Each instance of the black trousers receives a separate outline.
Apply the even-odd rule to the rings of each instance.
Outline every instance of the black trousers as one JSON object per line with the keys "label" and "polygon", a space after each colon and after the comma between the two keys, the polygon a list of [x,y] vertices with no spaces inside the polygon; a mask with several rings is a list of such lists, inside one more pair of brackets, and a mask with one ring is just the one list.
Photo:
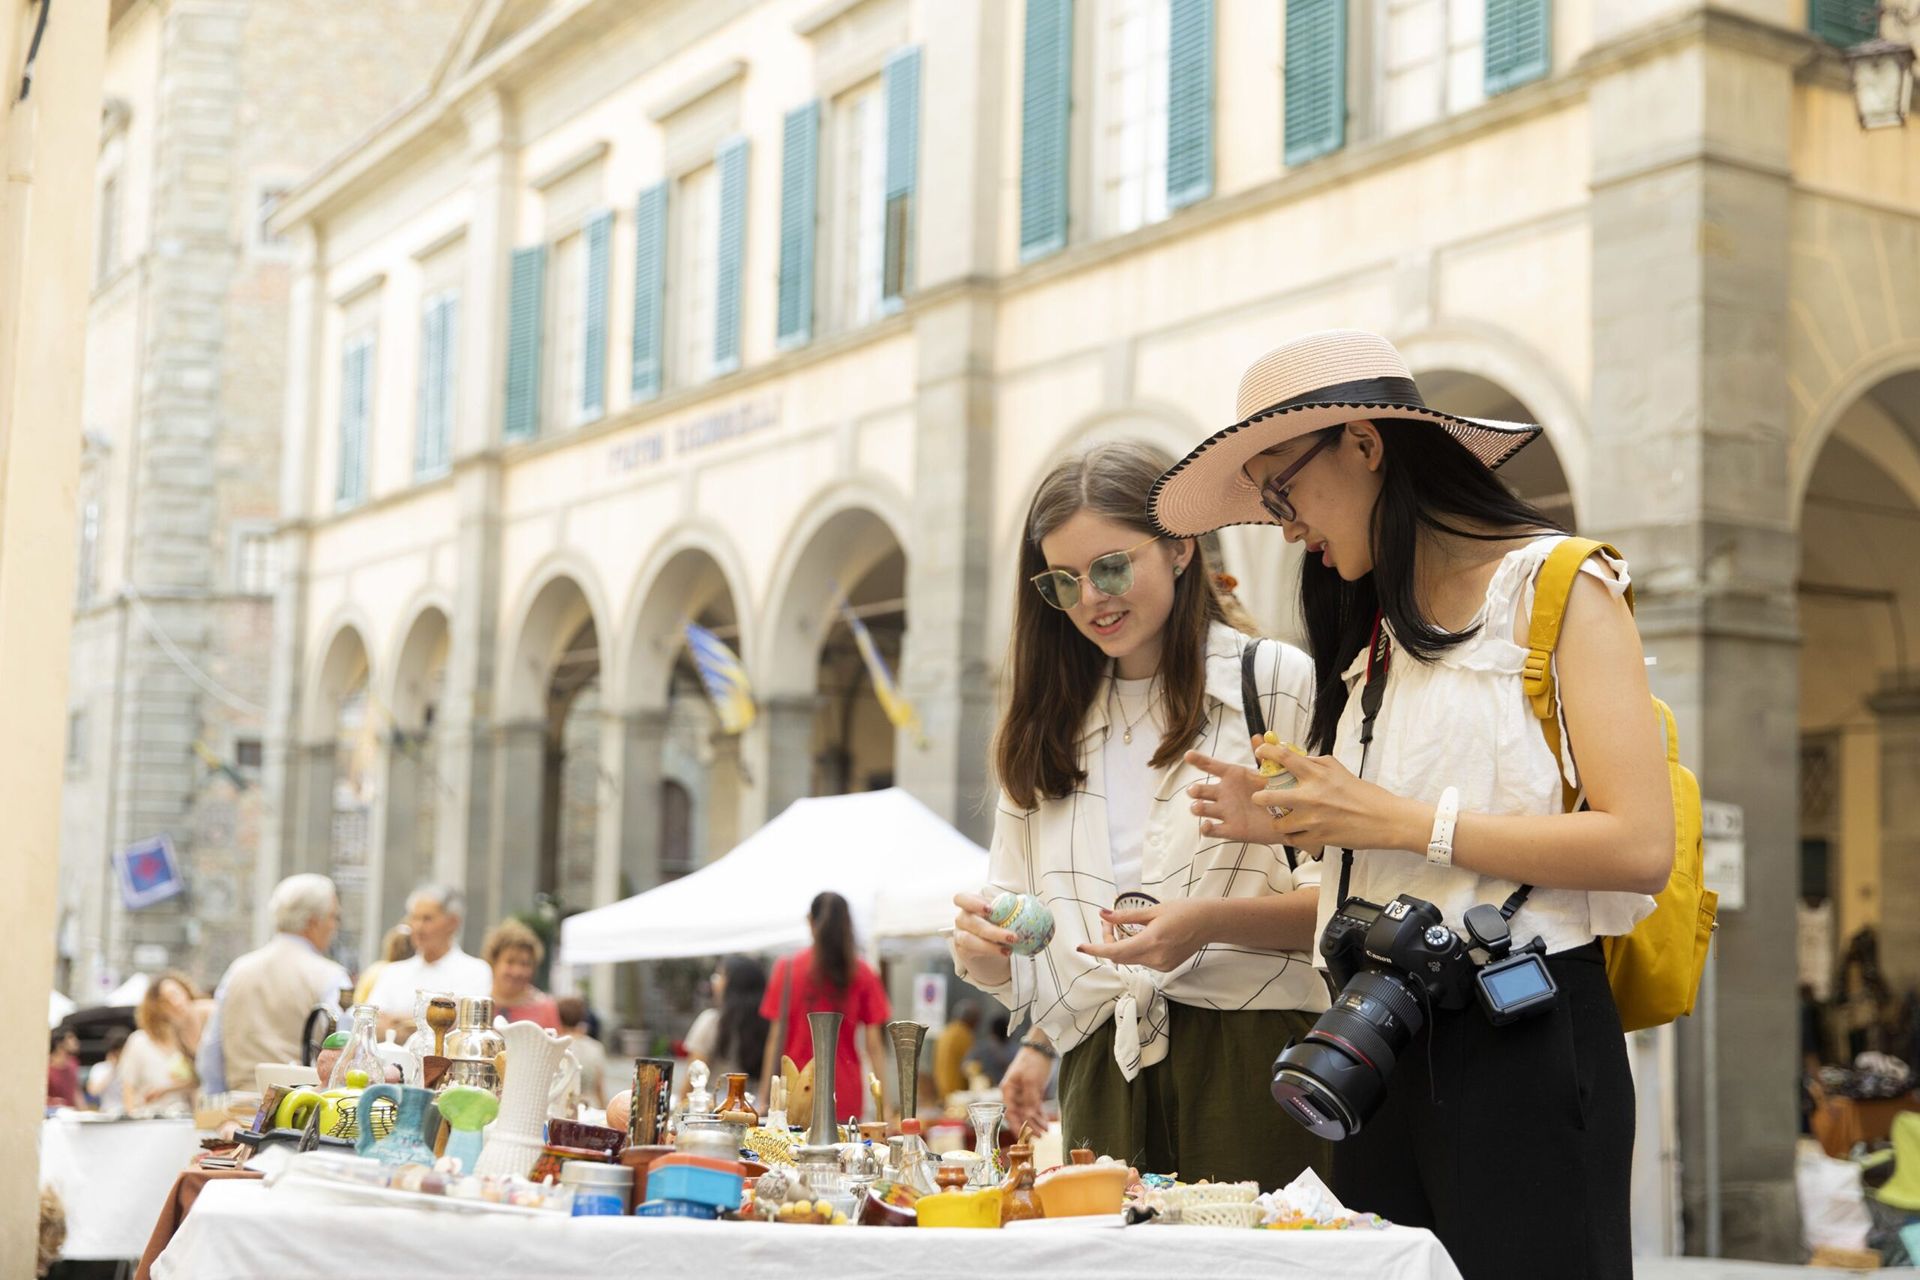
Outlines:
{"label": "black trousers", "polygon": [[1334,1144],[1333,1189],[1349,1207],[1435,1231],[1466,1280],[1552,1277],[1556,1280],[1632,1280],[1629,1207],[1635,1100],[1621,1024],[1607,980],[1601,948],[1597,942],[1547,958],[1560,992],[1553,1010],[1503,1027],[1492,1026],[1478,1007],[1437,1013],[1397,1060],[1384,1103],[1358,1134]]}

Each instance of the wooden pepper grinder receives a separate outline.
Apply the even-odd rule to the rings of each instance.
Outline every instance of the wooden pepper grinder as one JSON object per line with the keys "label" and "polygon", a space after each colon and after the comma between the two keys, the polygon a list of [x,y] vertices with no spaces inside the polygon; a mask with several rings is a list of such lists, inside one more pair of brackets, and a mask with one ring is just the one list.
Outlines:
{"label": "wooden pepper grinder", "polygon": [[939,1192],[960,1192],[966,1190],[968,1182],[968,1172],[963,1166],[943,1163],[935,1171],[935,1180]]}
{"label": "wooden pepper grinder", "polygon": [[454,999],[446,996],[433,996],[429,1000],[425,1016],[426,1025],[434,1032],[434,1056],[445,1056],[444,1044],[447,1032],[454,1026],[457,1019],[457,1009]]}

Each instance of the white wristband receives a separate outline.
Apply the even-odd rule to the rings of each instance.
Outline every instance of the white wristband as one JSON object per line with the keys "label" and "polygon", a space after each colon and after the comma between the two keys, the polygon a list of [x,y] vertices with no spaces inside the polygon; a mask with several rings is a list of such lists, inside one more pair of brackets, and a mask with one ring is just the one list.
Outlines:
{"label": "white wristband", "polygon": [[1447,867],[1452,866],[1453,850],[1453,836],[1459,808],[1459,793],[1457,788],[1449,786],[1443,791],[1436,807],[1435,817],[1427,850],[1427,861],[1433,865]]}

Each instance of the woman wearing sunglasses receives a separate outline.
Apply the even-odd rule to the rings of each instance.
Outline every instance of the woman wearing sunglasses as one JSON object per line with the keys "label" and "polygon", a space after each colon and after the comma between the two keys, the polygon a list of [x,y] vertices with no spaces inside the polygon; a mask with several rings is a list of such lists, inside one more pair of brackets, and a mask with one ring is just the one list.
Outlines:
{"label": "woman wearing sunglasses", "polygon": [[[1493,469],[1540,433],[1538,426],[1464,418],[1427,408],[1397,351],[1377,335],[1341,330],[1303,338],[1256,361],[1240,384],[1239,421],[1200,446],[1156,485],[1151,515],[1162,533],[1190,538],[1231,523],[1273,523],[1305,550],[1299,597],[1318,680],[1306,755],[1262,746],[1294,785],[1269,792],[1258,774],[1229,758],[1189,757],[1219,779],[1191,789],[1209,838],[1282,840],[1327,854],[1315,939],[1346,894],[1380,905],[1405,892],[1433,903],[1456,932],[1474,904],[1506,905],[1522,883],[1533,886],[1509,921],[1516,944],[1541,937],[1558,995],[1543,1012],[1497,1027],[1476,1007],[1434,1010],[1392,1069],[1379,1110],[1333,1149],[1334,1191],[1346,1204],[1435,1230],[1464,1276],[1629,1277],[1628,1203],[1635,1105],[1622,1033],[1598,937],[1631,931],[1668,880],[1674,844],[1670,787],[1621,560],[1588,558],[1574,582],[1554,658],[1568,761],[1564,775],[1522,689],[1535,579],[1562,532],[1493,476]],[[1524,1212],[1495,1212],[1502,1169],[1524,1180]],[[1562,782],[1584,792],[1579,811],[1566,812]]]}
{"label": "woman wearing sunglasses", "polygon": [[[1009,662],[1010,693],[991,756],[1001,789],[986,893],[959,895],[953,954],[961,977],[999,998],[1030,1030],[1002,1081],[1013,1128],[1036,1121],[1054,1059],[1059,1057],[1062,1124],[1068,1138],[1151,1171],[1281,1186],[1311,1163],[1324,1165],[1325,1146],[1264,1102],[1273,1054],[1326,1007],[1325,988],[1307,956],[1318,872],[1302,858],[1298,872],[1278,843],[1202,838],[1184,789],[1204,776],[1183,757],[1192,748],[1254,764],[1244,707],[1243,652],[1251,647],[1257,713],[1284,738],[1304,733],[1312,668],[1298,648],[1249,638],[1228,624],[1200,544],[1155,536],[1145,523],[1148,490],[1172,459],[1141,443],[1102,445],[1060,464],[1041,484],[1026,515]],[[1057,923],[1051,943],[1032,958],[1010,954],[1015,935],[988,920],[989,899],[1003,890],[1038,895]],[[1131,893],[1144,905],[1116,912],[1116,900]]]}

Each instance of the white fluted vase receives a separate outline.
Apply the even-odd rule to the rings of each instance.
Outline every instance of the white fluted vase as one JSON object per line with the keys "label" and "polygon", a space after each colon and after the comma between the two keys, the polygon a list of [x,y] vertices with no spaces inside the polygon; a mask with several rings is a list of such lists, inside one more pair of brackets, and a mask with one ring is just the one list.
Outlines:
{"label": "white fluted vase", "polygon": [[503,1174],[524,1177],[530,1172],[543,1147],[549,1092],[554,1076],[571,1041],[571,1037],[559,1036],[532,1022],[522,1021],[510,1024],[505,1031],[507,1071],[498,1115],[488,1130],[486,1142],[475,1167],[475,1173],[490,1175]]}

